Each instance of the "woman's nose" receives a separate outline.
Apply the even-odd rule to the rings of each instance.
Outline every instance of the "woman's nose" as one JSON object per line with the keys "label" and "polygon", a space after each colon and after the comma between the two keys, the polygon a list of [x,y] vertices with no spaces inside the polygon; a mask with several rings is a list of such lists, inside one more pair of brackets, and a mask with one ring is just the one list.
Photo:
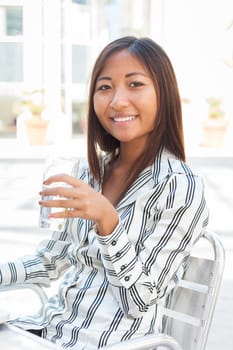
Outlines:
{"label": "woman's nose", "polygon": [[119,90],[115,91],[113,95],[110,103],[110,107],[116,110],[118,110],[122,108],[127,107],[129,105],[129,101],[127,93],[124,89]]}

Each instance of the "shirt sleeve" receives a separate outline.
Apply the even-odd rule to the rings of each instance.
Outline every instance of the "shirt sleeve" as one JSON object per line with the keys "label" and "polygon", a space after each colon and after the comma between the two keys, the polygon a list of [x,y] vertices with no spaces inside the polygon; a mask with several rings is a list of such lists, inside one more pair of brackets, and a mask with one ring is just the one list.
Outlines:
{"label": "shirt sleeve", "polygon": [[204,197],[203,183],[201,179],[192,175],[175,174],[153,189],[141,195],[135,203],[134,214],[128,230],[125,229],[125,223],[121,220],[110,236],[98,236],[103,263],[114,294],[125,313],[135,317],[139,317],[164,296],[172,281],[176,279],[177,271],[191,251],[194,243],[208,222],[208,213]]}
{"label": "shirt sleeve", "polygon": [[[51,281],[59,278],[74,262],[72,254],[72,246],[70,230],[72,230],[72,221],[68,220],[67,223],[68,224],[63,232],[55,231],[53,233],[51,239],[42,241],[38,246],[34,255],[28,255],[20,258],[14,261],[3,264],[0,264],[0,285],[5,285],[21,283],[38,283],[48,287]],[[86,160],[84,158],[80,163],[78,177],[84,181],[89,181],[88,165]]]}
{"label": "shirt sleeve", "polygon": [[54,231],[51,240],[45,240],[40,243],[34,255],[25,256],[14,261],[5,263],[0,265],[0,285],[5,285],[21,283],[38,283],[49,287],[51,280],[59,279],[59,276],[71,266],[71,260],[69,257],[68,251],[71,244],[68,238],[69,236],[68,231],[62,232]]}

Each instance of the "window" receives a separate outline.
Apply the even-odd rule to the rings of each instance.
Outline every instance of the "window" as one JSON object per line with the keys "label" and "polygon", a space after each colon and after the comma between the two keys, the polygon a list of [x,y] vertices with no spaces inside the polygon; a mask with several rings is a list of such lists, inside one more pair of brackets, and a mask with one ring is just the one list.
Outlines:
{"label": "window", "polygon": [[88,5],[90,1],[91,0],[72,0],[73,3],[84,5]]}
{"label": "window", "polygon": [[23,34],[23,14],[22,7],[16,6],[7,6],[6,9],[6,33],[8,36],[21,35]]}
{"label": "window", "polygon": [[0,6],[0,35],[1,39],[0,44],[0,82],[19,82],[23,80],[23,45],[21,39],[15,38],[23,35],[23,10],[22,6]]}
{"label": "window", "polygon": [[23,11],[22,6],[0,6],[0,35],[3,36],[15,36],[22,35],[23,33]]}
{"label": "window", "polygon": [[82,134],[86,132],[86,118],[87,108],[86,103],[79,102],[73,101],[72,106],[72,128],[73,134]]}
{"label": "window", "polygon": [[0,81],[5,82],[19,82],[23,80],[23,47],[22,43],[13,43],[7,42],[5,43],[0,43]]}
{"label": "window", "polygon": [[90,47],[82,45],[73,45],[72,48],[72,82],[75,83],[86,84],[89,77],[88,78],[90,63]]}

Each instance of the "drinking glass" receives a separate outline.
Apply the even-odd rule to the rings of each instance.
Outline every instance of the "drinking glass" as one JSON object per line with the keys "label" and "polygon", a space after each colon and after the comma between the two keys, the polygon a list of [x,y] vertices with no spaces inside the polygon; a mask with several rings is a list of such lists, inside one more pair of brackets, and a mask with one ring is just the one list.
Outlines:
{"label": "drinking glass", "polygon": [[[79,168],[79,159],[74,157],[66,156],[57,156],[55,157],[49,157],[47,160],[45,169],[43,175],[43,181],[49,177],[54,175],[61,174],[66,174],[77,177]],[[40,209],[39,224],[40,228],[43,228],[55,230],[62,230],[64,226],[66,219],[62,218],[49,218],[48,216],[49,214],[65,210],[64,208],[60,208],[42,207],[42,205]],[[64,182],[55,182],[49,185],[43,185],[42,189],[54,187],[59,187],[63,186],[65,187],[69,187],[71,186]],[[67,199],[67,198],[56,196],[51,195],[49,196],[42,196],[42,200],[47,201],[45,200]]]}

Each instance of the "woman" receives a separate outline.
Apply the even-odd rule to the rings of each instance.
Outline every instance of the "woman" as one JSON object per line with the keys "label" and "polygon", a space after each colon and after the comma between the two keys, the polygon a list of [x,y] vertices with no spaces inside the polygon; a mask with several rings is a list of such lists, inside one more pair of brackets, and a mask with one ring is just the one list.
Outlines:
{"label": "woman", "polygon": [[42,195],[60,195],[68,200],[40,201],[41,206],[66,208],[62,213],[51,214],[52,217],[64,217],[69,219],[63,232],[54,232],[51,240],[41,243],[35,255],[23,258],[11,263],[11,269],[1,266],[1,283],[39,283],[46,286],[63,275],[57,295],[50,299],[38,316],[16,320],[15,324],[26,329],[38,330],[42,336],[65,348],[86,349],[95,349],[128,339],[158,331],[159,323],[158,305],[177,280],[180,271],[194,244],[207,224],[208,218],[202,180],[190,170],[185,161],[180,97],[174,72],[168,57],[161,47],[148,38],[123,37],[107,45],[100,54],[94,66],[90,86],[88,120],[88,165],[82,164],[79,178],[63,175],[56,175],[46,180],[45,185],[64,180],[72,188],[43,189]]}

